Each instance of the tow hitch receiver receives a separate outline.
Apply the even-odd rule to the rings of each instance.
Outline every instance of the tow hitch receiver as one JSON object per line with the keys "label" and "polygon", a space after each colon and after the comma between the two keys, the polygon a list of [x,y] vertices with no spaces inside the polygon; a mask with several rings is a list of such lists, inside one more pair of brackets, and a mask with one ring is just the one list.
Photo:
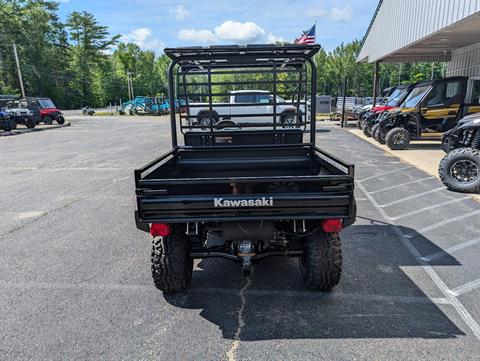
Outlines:
{"label": "tow hitch receiver", "polygon": [[239,242],[238,247],[238,257],[240,257],[242,261],[242,272],[244,276],[249,276],[251,271],[253,257],[257,256],[256,255],[254,248],[253,242],[250,240],[243,240]]}

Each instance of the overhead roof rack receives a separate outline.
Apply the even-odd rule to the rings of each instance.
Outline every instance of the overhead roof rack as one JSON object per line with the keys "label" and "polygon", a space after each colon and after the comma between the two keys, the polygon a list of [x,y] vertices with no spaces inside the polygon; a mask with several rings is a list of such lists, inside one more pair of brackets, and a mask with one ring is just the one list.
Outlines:
{"label": "overhead roof rack", "polygon": [[183,68],[201,68],[205,67],[216,68],[231,68],[240,65],[245,66],[247,63],[249,67],[255,66],[260,67],[274,63],[279,65],[300,66],[311,59],[320,49],[320,45],[309,45],[287,44],[283,45],[265,44],[257,44],[253,45],[225,45],[171,48],[164,49],[166,55]]}
{"label": "overhead roof rack", "polygon": [[[296,142],[303,143],[303,133],[310,133],[310,144],[315,144],[315,123],[311,114],[316,114],[315,107],[316,82],[308,80],[316,78],[316,68],[314,56],[320,49],[320,45],[308,45],[288,44],[284,45],[264,44],[222,46],[166,48],[164,53],[172,60],[168,68],[168,76],[172,146],[177,148],[177,119],[184,137],[184,146],[210,146],[217,145],[226,140],[216,134],[220,131],[222,135],[231,132],[237,142],[240,132],[248,137],[263,131],[267,133],[268,141],[274,144],[283,144],[287,142]],[[238,102],[233,115],[219,110],[231,108],[231,102],[225,102],[225,97],[231,100],[232,91],[244,90],[245,100]],[[267,95],[266,101],[247,96],[258,90],[264,90]],[[293,126],[283,122],[286,113],[292,113],[295,118]],[[264,103],[265,111],[260,112],[255,108]],[[294,133],[299,137],[292,139],[285,137]],[[202,141],[194,143],[193,138]],[[267,141],[262,138],[263,144]],[[174,73],[177,78],[175,82]]]}

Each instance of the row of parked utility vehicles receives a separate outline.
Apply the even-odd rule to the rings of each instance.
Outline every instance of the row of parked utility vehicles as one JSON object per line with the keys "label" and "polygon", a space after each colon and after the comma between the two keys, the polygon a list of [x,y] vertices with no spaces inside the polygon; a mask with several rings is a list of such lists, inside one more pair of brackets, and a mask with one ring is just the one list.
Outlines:
{"label": "row of parked utility vehicles", "polygon": [[[122,115],[168,115],[170,107],[169,99],[165,99],[164,97],[157,97],[137,96],[132,100],[123,102],[121,106],[118,110],[119,114]],[[187,102],[183,99],[180,100],[176,99],[174,103],[177,113]]]}
{"label": "row of parked utility vehicles", "polygon": [[399,86],[390,89],[389,93],[382,103],[364,112],[361,116],[358,125],[367,137],[372,137],[381,144],[386,144],[390,149],[397,150],[407,149],[411,140],[442,140],[442,148],[447,154],[442,160],[439,166],[439,175],[446,186],[453,190],[463,192],[480,192],[480,113],[480,105],[477,99],[473,99],[473,104],[465,102],[468,77],[450,77],[441,79],[413,84]]}
{"label": "row of parked utility vehicles", "polygon": [[28,128],[34,128],[38,123],[51,124],[55,121],[58,124],[63,124],[65,120],[62,113],[55,105],[51,99],[47,98],[31,97],[24,99],[20,99],[17,97],[9,95],[5,96],[0,96],[0,128],[6,131],[10,131],[16,129],[18,124],[22,124]]}

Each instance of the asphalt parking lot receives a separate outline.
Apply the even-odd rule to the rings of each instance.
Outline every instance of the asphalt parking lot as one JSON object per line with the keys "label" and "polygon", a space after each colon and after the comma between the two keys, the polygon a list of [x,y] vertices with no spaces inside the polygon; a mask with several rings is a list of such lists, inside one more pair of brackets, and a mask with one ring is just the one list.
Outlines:
{"label": "asphalt parking lot", "polygon": [[480,350],[480,207],[469,195],[448,192],[438,180],[335,125],[322,125],[318,137],[320,147],[356,164],[358,218],[356,224],[343,231],[344,270],[340,284],[330,293],[311,293],[302,284],[295,260],[279,258],[266,260],[256,265],[250,278],[242,278],[239,265],[224,260],[210,259],[196,263],[191,290],[181,295],[165,297],[153,285],[150,274],[150,236],[135,228],[133,213],[135,207],[133,170],[170,148],[169,126],[163,118],[134,117],[78,117],[70,117],[73,126],[0,138],[0,359],[5,360],[110,360],[114,359],[177,360],[479,360]]}

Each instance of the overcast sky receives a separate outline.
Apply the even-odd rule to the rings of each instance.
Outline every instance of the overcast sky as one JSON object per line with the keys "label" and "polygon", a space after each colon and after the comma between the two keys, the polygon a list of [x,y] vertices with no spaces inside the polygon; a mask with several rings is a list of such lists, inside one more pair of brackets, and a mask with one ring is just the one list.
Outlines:
{"label": "overcast sky", "polygon": [[301,32],[310,28],[317,21],[317,42],[327,50],[331,50],[341,43],[356,39],[361,39],[365,33],[377,5],[378,0],[319,0],[315,1],[263,0],[200,0],[192,1],[140,0],[61,0],[60,13],[63,21],[71,11],[87,11],[93,13],[101,24],[108,26],[112,34],[122,34],[124,41],[134,42],[144,49],[151,49],[159,53],[165,47],[241,43],[269,43],[278,40],[293,41]]}

